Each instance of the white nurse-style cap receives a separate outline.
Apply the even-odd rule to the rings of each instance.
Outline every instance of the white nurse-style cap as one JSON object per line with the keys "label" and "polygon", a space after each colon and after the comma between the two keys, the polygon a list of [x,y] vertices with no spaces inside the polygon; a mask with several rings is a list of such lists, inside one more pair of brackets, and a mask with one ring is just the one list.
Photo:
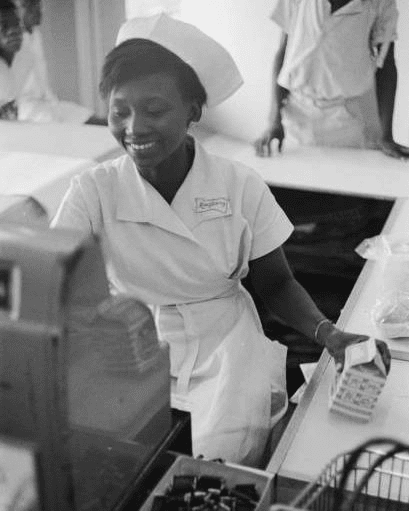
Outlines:
{"label": "white nurse-style cap", "polygon": [[223,46],[194,26],[162,13],[154,16],[135,18],[126,21],[120,28],[116,42],[116,46],[127,40],[134,38],[141,38],[150,40],[161,45],[178,56],[182,60],[193,68],[206,91],[208,99],[207,104],[210,108],[217,105],[232,95],[243,84],[243,79],[232,57]]}

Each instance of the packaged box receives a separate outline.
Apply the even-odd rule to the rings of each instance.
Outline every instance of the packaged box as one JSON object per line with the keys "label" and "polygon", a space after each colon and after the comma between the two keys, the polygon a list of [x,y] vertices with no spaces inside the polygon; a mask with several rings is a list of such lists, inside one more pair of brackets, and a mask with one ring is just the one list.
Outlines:
{"label": "packaged box", "polygon": [[345,351],[345,360],[344,367],[341,373],[337,372],[330,389],[330,396],[329,409],[333,412],[337,412],[352,418],[365,422],[370,421],[377,401],[385,384],[387,376],[387,372],[381,356],[376,346],[375,338],[371,338],[366,341],[348,346]]}
{"label": "packaged box", "polygon": [[221,478],[224,482],[227,489],[232,489],[238,485],[254,485],[258,495],[257,504],[252,508],[256,511],[268,511],[270,507],[272,498],[272,488],[273,474],[261,470],[234,464],[217,462],[193,458],[186,456],[178,456],[175,461],[156,486],[140,509],[140,511],[152,511],[154,506],[155,497],[162,496],[166,494],[174,482],[174,476],[195,476],[199,478],[203,476]]}

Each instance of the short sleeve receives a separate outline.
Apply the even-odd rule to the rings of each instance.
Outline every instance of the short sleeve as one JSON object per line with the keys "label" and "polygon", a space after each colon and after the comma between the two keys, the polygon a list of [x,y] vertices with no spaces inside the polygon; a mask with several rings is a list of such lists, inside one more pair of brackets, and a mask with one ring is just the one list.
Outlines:
{"label": "short sleeve", "polygon": [[397,39],[397,32],[398,10],[396,4],[396,0],[379,0],[377,17],[372,31],[372,45],[375,46],[384,43],[388,43]]}
{"label": "short sleeve", "polygon": [[253,206],[247,209],[251,212],[247,218],[251,229],[251,246],[249,256],[250,260],[256,259],[265,255],[281,246],[286,241],[293,231],[293,226],[285,213],[278,203],[268,187],[261,178],[257,179],[252,179],[247,183],[246,190],[246,203]]}
{"label": "short sleeve", "polygon": [[70,185],[55,215],[50,224],[50,228],[63,228],[79,230],[91,234],[98,234],[100,230],[101,219],[98,196],[96,188],[87,172],[72,178]]}
{"label": "short sleeve", "polygon": [[294,13],[297,0],[273,0],[273,7],[271,12],[270,17],[285,33],[289,33]]}

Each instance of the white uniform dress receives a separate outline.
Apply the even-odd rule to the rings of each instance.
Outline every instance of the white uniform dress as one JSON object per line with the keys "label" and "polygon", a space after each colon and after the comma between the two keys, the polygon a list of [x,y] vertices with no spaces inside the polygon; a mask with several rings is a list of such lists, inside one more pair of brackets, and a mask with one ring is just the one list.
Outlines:
{"label": "white uniform dress", "polygon": [[[285,57],[277,82],[290,91],[287,104],[283,109],[283,121],[289,134],[302,144],[350,147],[376,147],[380,136],[380,126],[374,84],[376,68],[382,66],[391,41],[395,40],[398,14],[395,0],[352,0],[332,14],[329,0],[275,0],[271,17],[288,36]],[[381,51],[376,49],[381,44]]]}
{"label": "white uniform dress", "polygon": [[153,306],[161,338],[170,344],[173,407],[192,412],[193,454],[220,458],[252,465],[259,463],[270,428],[286,410],[285,373],[286,347],[265,337],[252,299],[240,281],[248,273],[248,261],[262,256],[279,247],[292,233],[292,225],[264,182],[254,171],[242,165],[208,154],[195,140],[195,158],[191,169],[170,205],[163,198],[137,171],[129,155],[107,162],[74,178],[52,225],[77,228],[100,235],[113,293],[128,293]]}

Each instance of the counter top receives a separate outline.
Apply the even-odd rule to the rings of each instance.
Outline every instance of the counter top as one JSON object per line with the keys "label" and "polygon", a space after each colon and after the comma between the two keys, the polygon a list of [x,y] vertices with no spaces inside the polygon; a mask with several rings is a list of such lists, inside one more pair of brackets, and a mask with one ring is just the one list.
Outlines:
{"label": "counter top", "polygon": [[192,134],[198,139],[209,152],[220,156],[239,161],[255,169],[267,183],[274,186],[351,195],[392,199],[409,196],[409,161],[403,161],[392,159],[379,151],[371,150],[317,147],[286,147],[281,154],[270,157],[263,158],[256,156],[254,148],[251,144],[226,136],[215,133],[200,127],[192,129]]}
{"label": "counter top", "polygon": [[328,411],[328,398],[330,385],[335,371],[334,365],[331,360],[326,366],[317,390],[299,427],[299,434],[296,435],[278,472],[280,476],[305,481],[314,480],[330,460],[342,452],[350,450],[365,440],[379,436],[388,436],[408,442],[409,406],[409,379],[408,362],[393,359],[391,368],[386,385],[378,401],[372,418],[369,423],[360,423],[353,420]]}
{"label": "counter top", "polygon": [[24,197],[31,196],[38,200],[46,209],[50,219],[54,215],[73,175],[102,161],[119,156],[123,152],[107,127],[99,126],[64,123],[39,123],[0,121],[0,193],[2,197],[0,203],[0,212],[17,204]]}
{"label": "counter top", "polygon": [[[359,333],[376,337],[384,340],[388,343],[393,358],[409,361],[409,338],[395,339],[388,339],[384,338],[374,324],[372,317],[372,313],[378,299],[382,298],[382,289],[383,267],[381,262],[367,261],[363,271],[354,288],[344,309],[343,320],[346,329]],[[382,232],[382,234],[393,240],[409,240],[408,222],[409,216],[409,199],[398,199],[395,203]]]}
{"label": "counter top", "polygon": [[[288,147],[279,155],[268,158],[262,158],[255,155],[255,150],[251,144],[231,137],[215,133],[203,127],[197,126],[190,131],[209,152],[241,162],[255,169],[268,184],[276,186],[362,196],[385,198],[409,197],[409,163],[391,159],[378,151],[368,150],[307,147],[300,148]],[[54,123],[50,124],[0,121],[0,151],[24,152],[90,159],[99,162],[124,153],[106,126],[74,125],[67,123]]]}
{"label": "counter top", "polygon": [[21,197],[32,197],[38,200],[47,211],[49,218],[54,215],[67,189],[72,176],[87,168],[94,166],[95,162],[89,159],[21,152],[0,152],[0,213],[6,209],[17,204]]}
{"label": "counter top", "polygon": [[17,152],[22,152],[79,158],[91,159],[98,162],[120,155],[122,151],[107,127],[92,125],[82,125],[66,123],[38,123],[22,122],[0,121],[0,151]]}

